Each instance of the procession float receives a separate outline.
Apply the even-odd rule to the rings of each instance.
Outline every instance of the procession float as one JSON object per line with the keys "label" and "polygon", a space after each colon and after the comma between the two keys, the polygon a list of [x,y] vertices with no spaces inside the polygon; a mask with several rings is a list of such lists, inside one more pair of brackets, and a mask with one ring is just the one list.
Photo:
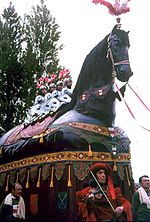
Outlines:
{"label": "procession float", "polygon": [[[125,197],[130,201],[134,188],[134,182],[132,174],[130,146],[130,141],[124,130],[115,125],[115,102],[117,99],[121,101],[125,91],[125,85],[116,91],[115,82],[116,78],[126,85],[132,75],[128,53],[128,49],[130,45],[129,40],[128,32],[121,29],[120,21],[117,17],[117,23],[106,37],[94,47],[85,58],[76,84],[73,90],[71,90],[72,81],[68,71],[63,71],[62,79],[51,84],[50,88],[57,87],[44,96],[40,95],[36,95],[34,104],[27,112],[26,118],[22,124],[12,129],[3,135],[0,140],[0,177],[1,201],[9,191],[10,193],[10,184],[14,182],[20,182],[23,186],[23,196],[25,200],[27,217],[29,221],[35,222],[64,221],[77,221],[77,207],[75,197],[75,192],[88,185],[89,178],[88,169],[93,163],[100,162],[108,163],[112,167],[113,173],[114,185],[120,187]],[[111,14],[117,16],[130,10],[127,6],[128,0],[121,4],[120,1],[115,1],[115,6],[105,1],[96,0],[92,2],[102,4],[108,7]],[[42,82],[48,76],[44,75]]]}

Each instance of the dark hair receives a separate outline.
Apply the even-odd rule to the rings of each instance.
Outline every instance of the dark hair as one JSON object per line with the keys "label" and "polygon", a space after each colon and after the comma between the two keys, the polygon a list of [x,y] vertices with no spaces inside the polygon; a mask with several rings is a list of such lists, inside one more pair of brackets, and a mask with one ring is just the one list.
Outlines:
{"label": "dark hair", "polygon": [[142,183],[142,178],[144,177],[149,178],[149,176],[145,175],[141,176],[139,179],[139,183]]}

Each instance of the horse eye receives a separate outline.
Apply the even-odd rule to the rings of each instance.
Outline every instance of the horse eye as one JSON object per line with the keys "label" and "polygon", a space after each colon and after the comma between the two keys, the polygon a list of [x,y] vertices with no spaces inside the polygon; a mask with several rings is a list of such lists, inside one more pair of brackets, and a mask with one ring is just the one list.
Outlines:
{"label": "horse eye", "polygon": [[114,40],[114,44],[116,48],[117,46],[117,48],[121,46],[121,42],[118,40]]}

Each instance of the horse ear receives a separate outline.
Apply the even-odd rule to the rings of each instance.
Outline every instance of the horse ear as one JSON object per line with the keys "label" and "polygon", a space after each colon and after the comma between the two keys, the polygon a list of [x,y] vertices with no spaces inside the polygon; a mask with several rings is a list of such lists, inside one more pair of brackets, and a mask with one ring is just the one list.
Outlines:
{"label": "horse ear", "polygon": [[129,32],[131,31],[127,31],[127,34],[131,33]]}
{"label": "horse ear", "polygon": [[118,27],[118,24],[117,26],[116,24],[112,30],[111,34],[115,34]]}

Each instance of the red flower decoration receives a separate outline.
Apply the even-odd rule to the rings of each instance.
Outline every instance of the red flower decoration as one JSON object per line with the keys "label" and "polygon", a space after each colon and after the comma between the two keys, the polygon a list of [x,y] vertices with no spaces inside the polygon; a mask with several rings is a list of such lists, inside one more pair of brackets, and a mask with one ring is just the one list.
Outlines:
{"label": "red flower decoration", "polygon": [[63,69],[59,71],[59,74],[57,71],[57,74],[53,73],[51,74],[46,72],[46,69],[45,71],[44,69],[42,74],[38,79],[37,74],[37,72],[33,74],[34,81],[36,85],[37,91],[37,93],[41,93],[41,90],[43,94],[46,94],[49,90],[49,84],[54,83],[55,83],[59,80],[64,80],[62,79],[69,78],[70,76],[70,70],[68,69]]}
{"label": "red flower decoration", "polygon": [[49,76],[51,76],[51,79],[55,80],[57,76],[57,75],[53,73]]}
{"label": "red flower decoration", "polygon": [[36,86],[36,88],[40,88],[41,86],[42,85],[38,83]]}
{"label": "red flower decoration", "polygon": [[40,77],[39,80],[40,83],[43,83],[44,82],[44,78],[42,77]]}
{"label": "red flower decoration", "polygon": [[62,70],[60,70],[59,73],[58,79],[61,80],[63,79],[64,75],[64,71]]}
{"label": "red flower decoration", "polygon": [[51,81],[50,78],[46,77],[45,78],[45,82],[48,83]]}

